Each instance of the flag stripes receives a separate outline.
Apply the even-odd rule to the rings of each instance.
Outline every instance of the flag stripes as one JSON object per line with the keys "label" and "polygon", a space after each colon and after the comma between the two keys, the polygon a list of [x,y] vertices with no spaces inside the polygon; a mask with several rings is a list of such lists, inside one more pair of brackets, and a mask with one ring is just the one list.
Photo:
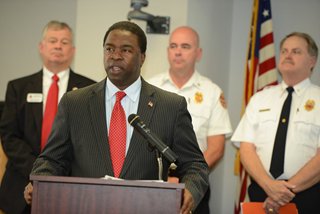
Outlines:
{"label": "flag stripes", "polygon": [[[253,94],[267,86],[277,84],[277,75],[274,43],[272,26],[271,5],[271,0],[254,0],[249,37],[249,41],[247,55],[247,60],[245,68],[245,78],[242,108],[241,114],[243,114],[245,108]],[[239,151],[237,151],[235,162],[235,175],[239,175],[239,180],[238,195],[236,195],[234,211],[235,214],[239,214],[241,211],[241,202],[245,201],[247,197],[247,187],[249,183],[249,176],[241,164],[240,159]]]}

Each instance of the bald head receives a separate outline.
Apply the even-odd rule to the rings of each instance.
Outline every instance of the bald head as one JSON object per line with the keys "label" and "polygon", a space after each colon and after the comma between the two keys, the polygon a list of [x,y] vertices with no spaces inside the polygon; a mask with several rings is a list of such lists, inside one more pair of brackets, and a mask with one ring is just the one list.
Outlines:
{"label": "bald head", "polygon": [[188,41],[197,48],[200,46],[200,41],[198,33],[192,28],[187,26],[182,26],[177,28],[171,33],[170,38],[170,42],[176,37],[178,37],[187,41]]}

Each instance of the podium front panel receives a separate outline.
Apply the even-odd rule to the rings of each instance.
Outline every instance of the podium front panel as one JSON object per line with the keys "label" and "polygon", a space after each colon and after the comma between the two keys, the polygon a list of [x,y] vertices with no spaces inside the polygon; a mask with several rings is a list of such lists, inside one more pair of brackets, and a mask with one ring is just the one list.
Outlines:
{"label": "podium front panel", "polygon": [[32,176],[34,190],[33,194],[32,209],[32,214],[48,213],[71,214],[92,213],[96,214],[103,213],[121,214],[134,213],[179,213],[182,199],[184,184],[174,184],[162,182],[130,181],[121,181],[87,178],[64,177],[46,176]]}

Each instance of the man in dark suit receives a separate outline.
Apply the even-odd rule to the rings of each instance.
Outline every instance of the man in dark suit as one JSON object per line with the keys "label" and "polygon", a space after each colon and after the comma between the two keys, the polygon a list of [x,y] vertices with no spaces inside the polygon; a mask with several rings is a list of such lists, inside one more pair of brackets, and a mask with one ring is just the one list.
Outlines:
{"label": "man in dark suit", "polygon": [[[102,177],[106,175],[115,176],[111,151],[110,132],[112,109],[115,104],[118,91],[125,92],[125,97],[120,101],[127,117],[133,113],[138,115],[154,133],[178,155],[178,166],[177,173],[181,182],[186,184],[181,212],[185,214],[190,213],[195,209],[208,188],[208,167],[198,146],[191,122],[191,117],[187,109],[187,104],[185,98],[158,88],[149,84],[140,76],[141,68],[145,60],[147,43],[145,34],[139,26],[131,22],[125,21],[116,23],[109,28],[104,38],[104,62],[107,78],[103,81],[83,89],[67,93],[61,100],[58,111],[48,143],[43,152],[36,160],[31,175],[68,175],[80,177]],[[155,151],[150,151],[145,139],[126,122],[127,128],[122,134],[127,134],[125,159],[118,177],[125,179],[149,179],[153,180],[158,179],[158,168]],[[29,204],[32,199],[32,185],[28,184],[25,191],[25,199]],[[170,163],[163,158],[163,180],[167,180],[167,173]]]}
{"label": "man in dark suit", "polygon": [[55,74],[59,77],[58,88],[58,97],[62,97],[65,92],[90,85],[96,82],[85,77],[75,73],[70,69],[70,65],[74,56],[75,48],[73,44],[72,31],[70,27],[65,23],[54,21],[50,21],[44,29],[42,39],[39,45],[39,50],[43,63],[43,67],[40,72],[8,82],[5,104],[0,124],[0,131],[3,148],[8,158],[6,169],[0,188],[0,209],[7,213],[14,214],[29,213],[30,209],[25,202],[23,195],[24,187],[29,183],[29,176],[34,162],[41,150],[40,145],[44,107],[46,102],[51,81],[51,77]]}

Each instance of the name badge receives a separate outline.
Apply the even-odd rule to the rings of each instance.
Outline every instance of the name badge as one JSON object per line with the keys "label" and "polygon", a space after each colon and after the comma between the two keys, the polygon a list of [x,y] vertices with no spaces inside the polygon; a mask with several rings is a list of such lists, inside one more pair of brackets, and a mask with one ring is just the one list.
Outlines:
{"label": "name badge", "polygon": [[41,93],[28,93],[27,96],[27,102],[30,103],[41,103],[43,100],[43,94]]}

